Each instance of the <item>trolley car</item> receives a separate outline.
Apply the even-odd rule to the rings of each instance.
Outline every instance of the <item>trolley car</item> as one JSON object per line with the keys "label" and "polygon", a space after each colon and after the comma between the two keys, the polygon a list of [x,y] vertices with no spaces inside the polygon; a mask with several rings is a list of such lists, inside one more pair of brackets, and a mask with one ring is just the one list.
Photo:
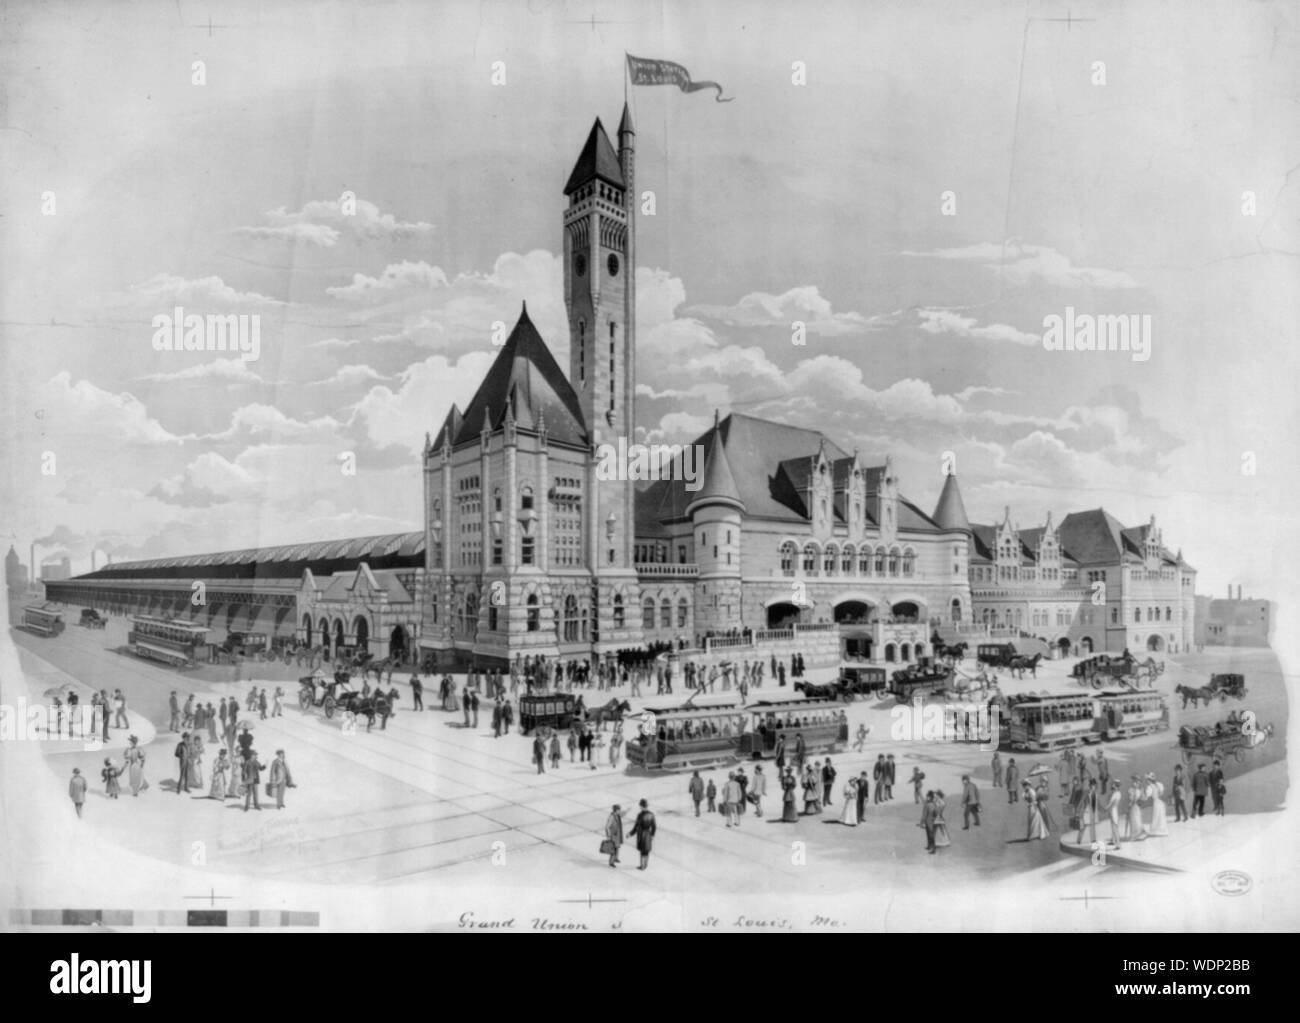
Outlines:
{"label": "trolley car", "polygon": [[783,699],[775,697],[761,699],[748,706],[749,726],[740,737],[739,752],[744,756],[754,759],[775,757],[782,741],[789,756],[793,756],[797,735],[802,735],[808,754],[839,752],[849,741],[847,715],[839,699]]}
{"label": "trolley car", "polygon": [[1169,725],[1167,704],[1163,695],[1154,691],[1109,691],[1097,693],[1071,694],[1027,694],[1009,697],[996,706],[1000,716],[1000,745],[1013,750],[1044,752],[1085,744],[1094,744],[1105,740],[1124,739],[1167,729]]}
{"label": "trolley car", "polygon": [[49,603],[40,605],[31,605],[24,608],[22,625],[26,630],[41,636],[51,637],[59,634],[64,630],[65,624],[63,620],[62,613]]}
{"label": "trolley car", "polygon": [[190,667],[196,663],[198,651],[206,648],[206,636],[210,629],[182,619],[168,619],[155,616],[142,615],[132,618],[132,629],[128,632],[127,643],[131,652],[138,656],[178,667]]}
{"label": "trolley car", "polygon": [[1137,691],[1103,691],[1098,697],[1099,712],[1098,717],[1102,737],[1107,740],[1122,739],[1169,729],[1169,714],[1165,699],[1159,692],[1151,690]]}
{"label": "trolley car", "polygon": [[738,758],[737,746],[746,724],[746,711],[737,704],[708,707],[683,706],[645,714],[641,735],[628,742],[626,749],[629,764],[642,769],[670,771],[716,767],[735,762]]}

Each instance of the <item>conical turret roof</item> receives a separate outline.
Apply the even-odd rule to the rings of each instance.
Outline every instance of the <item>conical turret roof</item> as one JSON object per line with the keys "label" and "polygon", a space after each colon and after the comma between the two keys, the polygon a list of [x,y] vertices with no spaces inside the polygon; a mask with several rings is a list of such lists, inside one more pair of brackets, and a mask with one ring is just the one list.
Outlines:
{"label": "conical turret roof", "polygon": [[599,118],[597,118],[564,189],[566,196],[597,177],[620,188],[625,187],[621,166],[616,152]]}
{"label": "conical turret roof", "polygon": [[944,529],[971,532],[971,527],[960,492],[955,474],[950,473],[946,478],[939,500],[932,518],[935,523]]}
{"label": "conical turret roof", "polygon": [[687,508],[688,514],[695,508],[712,503],[730,504],[744,512],[745,506],[740,496],[738,487],[723,445],[720,428],[715,425],[708,442],[705,459],[702,485],[692,498]]}

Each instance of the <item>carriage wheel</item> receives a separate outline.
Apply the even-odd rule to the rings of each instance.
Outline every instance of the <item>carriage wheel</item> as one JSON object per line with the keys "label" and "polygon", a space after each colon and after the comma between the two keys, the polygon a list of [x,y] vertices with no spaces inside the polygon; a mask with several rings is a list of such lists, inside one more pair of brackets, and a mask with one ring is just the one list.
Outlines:
{"label": "carriage wheel", "polygon": [[1102,682],[1099,675],[1094,675],[1089,679],[1089,683],[1094,690],[1100,690],[1102,687]]}
{"label": "carriage wheel", "polygon": [[333,697],[327,696],[324,702],[324,708],[327,718],[332,718],[334,713],[336,702]]}

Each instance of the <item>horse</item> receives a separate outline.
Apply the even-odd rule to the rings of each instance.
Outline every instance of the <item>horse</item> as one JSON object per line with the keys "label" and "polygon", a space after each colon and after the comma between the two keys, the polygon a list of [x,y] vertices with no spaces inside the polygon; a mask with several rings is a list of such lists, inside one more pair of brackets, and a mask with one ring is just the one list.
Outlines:
{"label": "horse", "polygon": [[1037,666],[1042,658],[1042,653],[1037,653],[1031,657],[1027,657],[1023,655],[1016,655],[1012,657],[1009,667],[1010,672],[1019,679],[1023,679],[1024,670],[1029,670],[1035,679]]}
{"label": "horse", "polygon": [[1205,702],[1207,706],[1211,703],[1215,695],[1215,691],[1209,687],[1196,687],[1180,684],[1175,687],[1175,692],[1183,697],[1183,708],[1186,709],[1189,700],[1194,708],[1198,708],[1201,700]]}
{"label": "horse", "polygon": [[939,658],[945,658],[959,663],[963,660],[969,644],[965,640],[953,645],[939,644],[935,645],[935,656]]}
{"label": "horse", "polygon": [[598,731],[602,731],[605,721],[621,722],[624,716],[632,710],[631,704],[626,700],[613,699],[599,707],[588,708],[586,712],[586,723],[595,725]]}
{"label": "horse", "polygon": [[355,698],[347,709],[359,717],[364,716],[367,720],[366,732],[370,732],[376,716],[381,717],[381,730],[386,730],[387,719],[395,713],[393,707],[399,695],[398,691],[394,688],[386,692],[378,688],[372,695]]}

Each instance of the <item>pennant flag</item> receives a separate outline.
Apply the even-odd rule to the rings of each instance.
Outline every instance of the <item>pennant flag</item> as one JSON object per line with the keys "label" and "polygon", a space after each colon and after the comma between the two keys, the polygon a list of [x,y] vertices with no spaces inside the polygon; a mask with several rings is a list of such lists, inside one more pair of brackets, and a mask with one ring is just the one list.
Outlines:
{"label": "pennant flag", "polygon": [[670,61],[640,58],[628,54],[626,57],[632,85],[676,85],[685,93],[711,88],[717,89],[716,102],[731,102],[732,98],[722,98],[722,88],[718,83],[710,81],[692,82],[689,71],[681,65]]}

